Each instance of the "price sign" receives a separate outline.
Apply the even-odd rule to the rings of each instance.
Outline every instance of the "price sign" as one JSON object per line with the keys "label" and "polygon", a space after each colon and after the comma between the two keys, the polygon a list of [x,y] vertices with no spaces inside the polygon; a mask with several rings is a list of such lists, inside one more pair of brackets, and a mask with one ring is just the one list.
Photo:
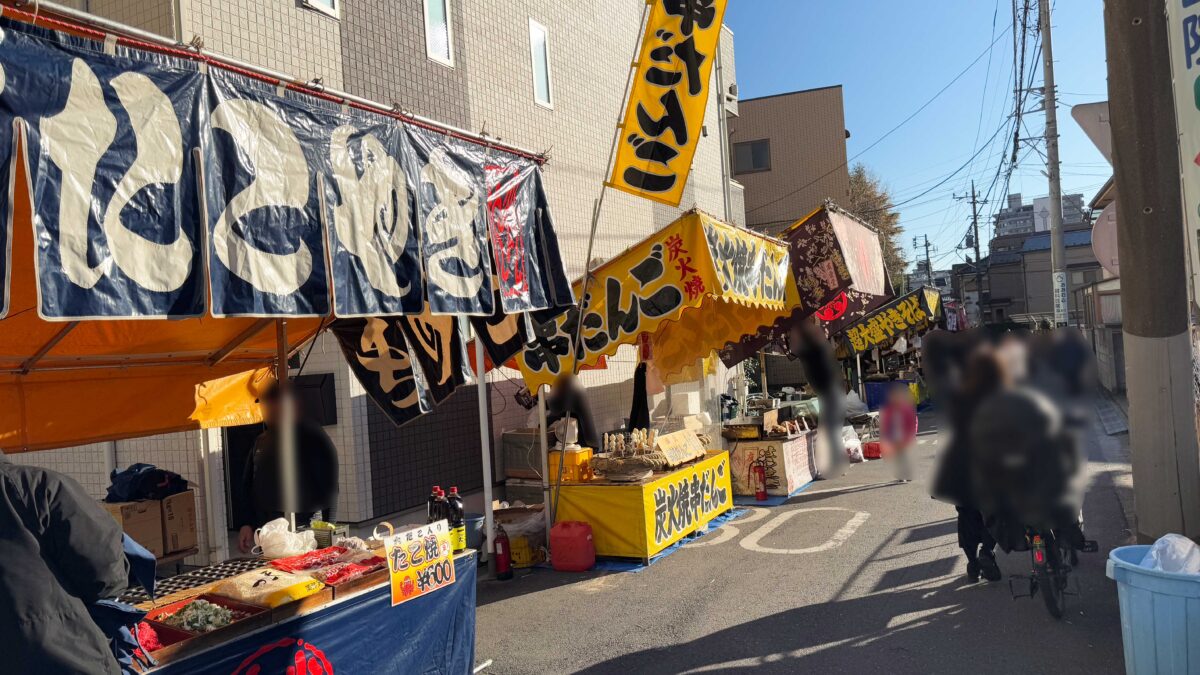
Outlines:
{"label": "price sign", "polygon": [[386,541],[387,561],[389,567],[392,607],[452,584],[456,581],[449,526],[445,519],[434,523],[393,534]]}

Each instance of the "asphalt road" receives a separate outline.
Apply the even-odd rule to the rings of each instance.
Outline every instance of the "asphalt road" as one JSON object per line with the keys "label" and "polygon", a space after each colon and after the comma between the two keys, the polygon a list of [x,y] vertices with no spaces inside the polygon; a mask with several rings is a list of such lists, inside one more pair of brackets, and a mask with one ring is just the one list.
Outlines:
{"label": "asphalt road", "polygon": [[[931,472],[938,443],[936,433],[923,433],[914,454],[921,479],[907,485],[893,482],[889,465],[878,461],[852,466],[844,477],[815,483],[781,507],[754,509],[730,525],[719,528],[641,572],[566,574],[538,570],[508,582],[484,581],[479,587],[476,661],[494,660],[487,673],[699,673],[703,672],[928,673],[1121,673],[1124,665],[1115,585],[1104,576],[1106,551],[1132,541],[1125,514],[1130,503],[1128,471],[1120,437],[1106,437],[1097,428],[1090,442],[1089,490],[1083,507],[1089,536],[1099,541],[1102,554],[1083,554],[1073,577],[1080,595],[1068,598],[1068,614],[1061,622],[1051,618],[1038,598],[1013,600],[1007,582],[967,584],[963,557],[956,544],[954,508],[929,498],[924,479]],[[1028,553],[998,556],[1005,575],[1029,572]]]}

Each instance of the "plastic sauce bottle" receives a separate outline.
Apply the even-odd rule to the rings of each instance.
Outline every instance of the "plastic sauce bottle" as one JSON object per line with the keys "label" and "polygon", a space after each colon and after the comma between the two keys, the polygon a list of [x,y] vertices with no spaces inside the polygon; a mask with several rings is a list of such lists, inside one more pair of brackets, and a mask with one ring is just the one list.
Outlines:
{"label": "plastic sauce bottle", "polygon": [[435,485],[432,489],[431,494],[427,501],[427,523],[432,523],[439,519],[436,515],[437,511],[437,504],[438,494],[440,491],[440,486]]}
{"label": "plastic sauce bottle", "polygon": [[432,519],[430,522],[434,522],[448,518],[449,510],[449,505],[443,490],[439,487],[437,490]]}
{"label": "plastic sauce bottle", "polygon": [[463,501],[456,487],[451,487],[447,500],[448,504],[448,516],[453,553],[458,553],[466,550],[466,536],[465,513]]}

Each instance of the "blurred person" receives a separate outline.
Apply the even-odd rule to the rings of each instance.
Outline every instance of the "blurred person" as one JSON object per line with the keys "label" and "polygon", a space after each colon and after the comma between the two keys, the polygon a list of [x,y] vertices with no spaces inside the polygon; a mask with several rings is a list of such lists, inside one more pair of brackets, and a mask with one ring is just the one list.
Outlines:
{"label": "blurred person", "polygon": [[108,638],[89,614],[88,606],[118,597],[127,588],[129,568],[122,544],[122,531],[113,518],[74,479],[44,468],[13,465],[0,451],[0,628],[0,653],[4,654],[5,673],[121,673]]}
{"label": "blurred person", "polygon": [[[250,553],[254,545],[254,531],[271,520],[285,516],[286,506],[284,502],[278,441],[281,419],[282,390],[276,384],[263,395],[262,406],[265,427],[247,457],[242,477],[242,506],[235,515],[239,527],[238,546],[242,553]],[[316,515],[326,522],[335,522],[338,493],[339,461],[336,448],[320,424],[307,417],[293,397],[296,423],[295,427],[297,524],[307,524]]]}
{"label": "blurred person", "polygon": [[911,482],[912,471],[908,453],[910,448],[915,440],[918,429],[917,411],[908,385],[898,384],[889,388],[886,400],[880,411],[880,440],[884,457],[892,464],[894,475],[899,482]]}
{"label": "blurred person", "polygon": [[971,425],[972,442],[977,449],[975,479],[980,507],[988,516],[989,528],[1003,550],[1026,550],[1025,528],[1054,529],[1077,547],[1084,544],[1082,525],[1083,478],[1086,461],[1083,450],[1087,386],[1084,382],[1090,367],[1090,352],[1078,333],[1064,332],[1041,337],[1034,341],[1029,382],[996,390],[984,403],[988,414],[977,416]]}
{"label": "blurred person", "polygon": [[[577,444],[596,450],[601,447],[601,439],[596,427],[584,389],[580,386],[575,375],[567,372],[559,376],[552,386],[547,399],[547,426],[569,415],[577,424]],[[649,420],[650,415],[648,411],[645,419]]]}
{"label": "blurred person", "polygon": [[818,438],[823,440],[828,453],[829,461],[825,472],[826,478],[844,475],[849,463],[842,434],[846,416],[844,383],[835,356],[833,348],[821,329],[811,321],[802,321],[792,327],[788,336],[788,345],[790,353],[801,362],[807,381],[817,396],[819,405],[818,420]]}
{"label": "blurred person", "polygon": [[936,394],[946,407],[945,411],[948,434],[932,484],[934,497],[954,505],[957,513],[956,527],[958,543],[967,561],[967,577],[971,583],[977,582],[981,575],[989,581],[999,581],[1002,576],[994,556],[995,542],[980,511],[974,486],[975,453],[970,435],[971,423],[982,402],[997,389],[1003,386],[1004,370],[989,344],[980,333],[954,334],[933,330],[925,339],[925,365]]}

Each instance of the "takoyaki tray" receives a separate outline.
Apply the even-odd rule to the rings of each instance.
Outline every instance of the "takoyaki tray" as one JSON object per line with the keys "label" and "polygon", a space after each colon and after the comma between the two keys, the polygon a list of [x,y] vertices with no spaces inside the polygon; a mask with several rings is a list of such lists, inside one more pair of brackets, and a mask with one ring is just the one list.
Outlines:
{"label": "takoyaki tray", "polygon": [[[267,564],[266,560],[259,558],[240,558],[226,561],[210,566],[194,570],[175,576],[157,580],[155,586],[155,595],[160,598],[182,591],[206,585],[263,567]],[[152,599],[144,589],[138,586],[129,588],[119,599],[123,602],[134,605],[150,601]]]}

